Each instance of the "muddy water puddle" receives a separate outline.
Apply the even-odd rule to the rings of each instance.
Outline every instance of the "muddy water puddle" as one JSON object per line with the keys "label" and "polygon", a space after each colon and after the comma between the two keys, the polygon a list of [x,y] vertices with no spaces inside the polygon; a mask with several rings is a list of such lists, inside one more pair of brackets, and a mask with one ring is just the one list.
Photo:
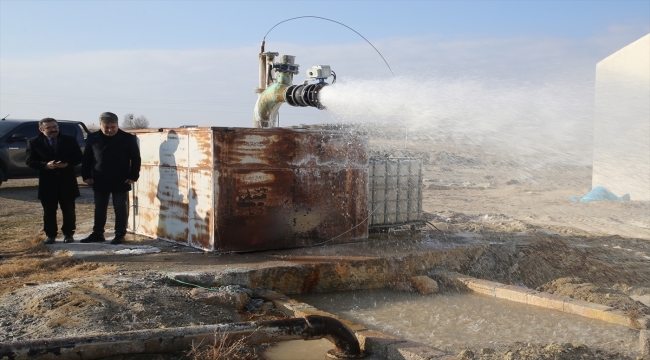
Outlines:
{"label": "muddy water puddle", "polygon": [[[302,295],[294,297],[298,300],[369,328],[397,336],[403,339],[420,342],[437,348],[453,352],[464,347],[495,347],[516,342],[544,344],[551,343],[581,343],[591,347],[631,354],[638,349],[638,332],[626,327],[557,311],[521,304],[478,294],[440,294],[426,296],[379,290]],[[312,349],[307,354],[312,357],[295,357],[302,360],[324,359],[326,351],[332,347],[330,342],[329,347],[314,347],[313,341],[298,341],[280,345],[273,350],[283,352],[282,356],[268,359],[292,360],[291,354],[299,348]]]}
{"label": "muddy water puddle", "polygon": [[297,340],[278,343],[274,346],[266,350],[263,354],[264,357],[269,360],[317,360],[332,359],[327,356],[327,350],[334,349],[334,345],[329,340],[323,339],[311,340],[307,341],[303,340]]}

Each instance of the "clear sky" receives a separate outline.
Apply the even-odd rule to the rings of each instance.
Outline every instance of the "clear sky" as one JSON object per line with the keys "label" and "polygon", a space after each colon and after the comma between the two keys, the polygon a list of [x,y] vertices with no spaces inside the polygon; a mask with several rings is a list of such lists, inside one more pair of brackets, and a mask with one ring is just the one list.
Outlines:
{"label": "clear sky", "polygon": [[[277,23],[293,17],[308,15],[329,18],[349,26],[367,38],[383,55],[397,77],[433,84],[440,79],[471,77],[488,83],[493,79],[522,83],[557,80],[593,83],[597,62],[650,32],[650,0],[586,1],[176,1],[24,1],[0,0],[0,117],[37,119],[45,117],[80,120],[93,125],[101,112],[112,111],[121,116],[127,113],[147,116],[152,127],[170,127],[188,124],[207,126],[251,126],[257,80],[257,55],[262,38]],[[266,50],[295,55],[302,72],[293,83],[302,81],[306,69],[314,65],[330,64],[342,83],[367,79],[387,84],[394,78],[374,49],[355,33],[335,23],[311,18],[286,22],[273,29],[267,37]],[[281,110],[281,125],[331,121],[324,112],[309,108],[292,108],[284,104]]]}

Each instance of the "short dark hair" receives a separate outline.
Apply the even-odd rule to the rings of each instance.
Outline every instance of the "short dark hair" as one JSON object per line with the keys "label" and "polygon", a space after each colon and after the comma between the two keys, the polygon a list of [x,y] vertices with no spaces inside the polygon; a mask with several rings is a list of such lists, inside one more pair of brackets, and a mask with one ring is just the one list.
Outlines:
{"label": "short dark hair", "polygon": [[44,118],[39,121],[39,128],[43,128],[45,123],[51,122],[53,121],[58,123],[55,118],[51,118],[47,117],[49,118]]}
{"label": "short dark hair", "polygon": [[109,112],[105,112],[101,114],[99,119],[100,121],[100,123],[116,123],[118,122],[118,118],[116,114]]}

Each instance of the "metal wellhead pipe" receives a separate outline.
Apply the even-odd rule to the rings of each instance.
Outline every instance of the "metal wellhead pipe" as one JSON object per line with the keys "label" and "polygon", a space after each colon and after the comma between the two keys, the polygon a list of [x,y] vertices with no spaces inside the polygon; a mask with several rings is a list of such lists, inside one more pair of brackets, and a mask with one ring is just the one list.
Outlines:
{"label": "metal wellhead pipe", "polygon": [[309,106],[324,109],[319,100],[319,91],[328,84],[324,81],[331,76],[334,78],[332,85],[336,80],[336,75],[328,65],[315,66],[307,70],[307,77],[316,82],[311,84],[306,79],[302,85],[292,85],[294,75],[299,74],[299,65],[294,63],[296,56],[288,55],[282,55],[279,62],[273,62],[278,55],[278,52],[264,52],[264,41],[259,56],[259,86],[253,90],[258,94],[258,99],[255,105],[253,116],[253,125],[257,128],[272,128],[278,126],[278,112],[281,105],[285,102],[291,106],[302,107]]}
{"label": "metal wellhead pipe", "polygon": [[229,344],[239,341],[249,345],[294,340],[314,340],[325,338],[335,344],[335,349],[329,351],[328,355],[333,358],[346,359],[362,358],[364,355],[354,334],[346,325],[335,319],[316,315],[304,317],[260,322],[250,322],[135,331],[107,334],[98,334],[75,337],[52,338],[7,342],[0,344],[0,359],[18,360],[22,359],[93,360],[118,355],[153,354],[186,351],[200,344],[224,343]]}
{"label": "metal wellhead pipe", "polygon": [[[263,60],[265,64],[264,71],[266,75],[260,75],[260,86],[256,90],[259,94],[254,110],[254,126],[260,128],[276,127],[279,107],[285,102],[284,95],[286,88],[292,84],[293,79],[293,75],[298,73],[299,65],[294,64],[295,56],[287,55],[282,55],[280,63],[274,63],[273,60],[279,53],[268,52],[260,54],[260,64]],[[273,79],[272,70],[277,74],[277,79]],[[262,77],[265,78],[264,88],[262,88]],[[262,65],[260,65],[260,73],[262,70]]]}

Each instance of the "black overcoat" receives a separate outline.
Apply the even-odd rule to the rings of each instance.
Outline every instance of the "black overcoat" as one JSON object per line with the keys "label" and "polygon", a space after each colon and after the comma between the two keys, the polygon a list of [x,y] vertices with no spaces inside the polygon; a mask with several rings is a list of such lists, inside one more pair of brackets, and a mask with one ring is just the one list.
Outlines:
{"label": "black overcoat", "polygon": [[141,163],[140,151],[137,142],[137,138],[133,135],[118,129],[118,131],[114,136],[110,137],[103,135],[101,130],[90,134],[87,138],[86,147],[83,155],[82,168],[82,178],[86,180],[92,177],[93,181],[93,190],[103,192],[122,192],[131,190],[131,185],[124,182],[128,179],[138,181]]}
{"label": "black overcoat", "polygon": [[[39,176],[38,199],[46,199],[57,200],[60,194],[61,198],[78,198],[80,195],[75,172],[75,166],[82,162],[82,153],[76,138],[59,133],[56,139],[57,145],[57,149],[56,153],[52,149],[48,140],[44,134],[40,134],[36,137],[28,140],[26,151],[26,165],[31,168],[39,170]],[[46,169],[47,163],[53,160],[69,164],[66,168],[52,169]]]}

